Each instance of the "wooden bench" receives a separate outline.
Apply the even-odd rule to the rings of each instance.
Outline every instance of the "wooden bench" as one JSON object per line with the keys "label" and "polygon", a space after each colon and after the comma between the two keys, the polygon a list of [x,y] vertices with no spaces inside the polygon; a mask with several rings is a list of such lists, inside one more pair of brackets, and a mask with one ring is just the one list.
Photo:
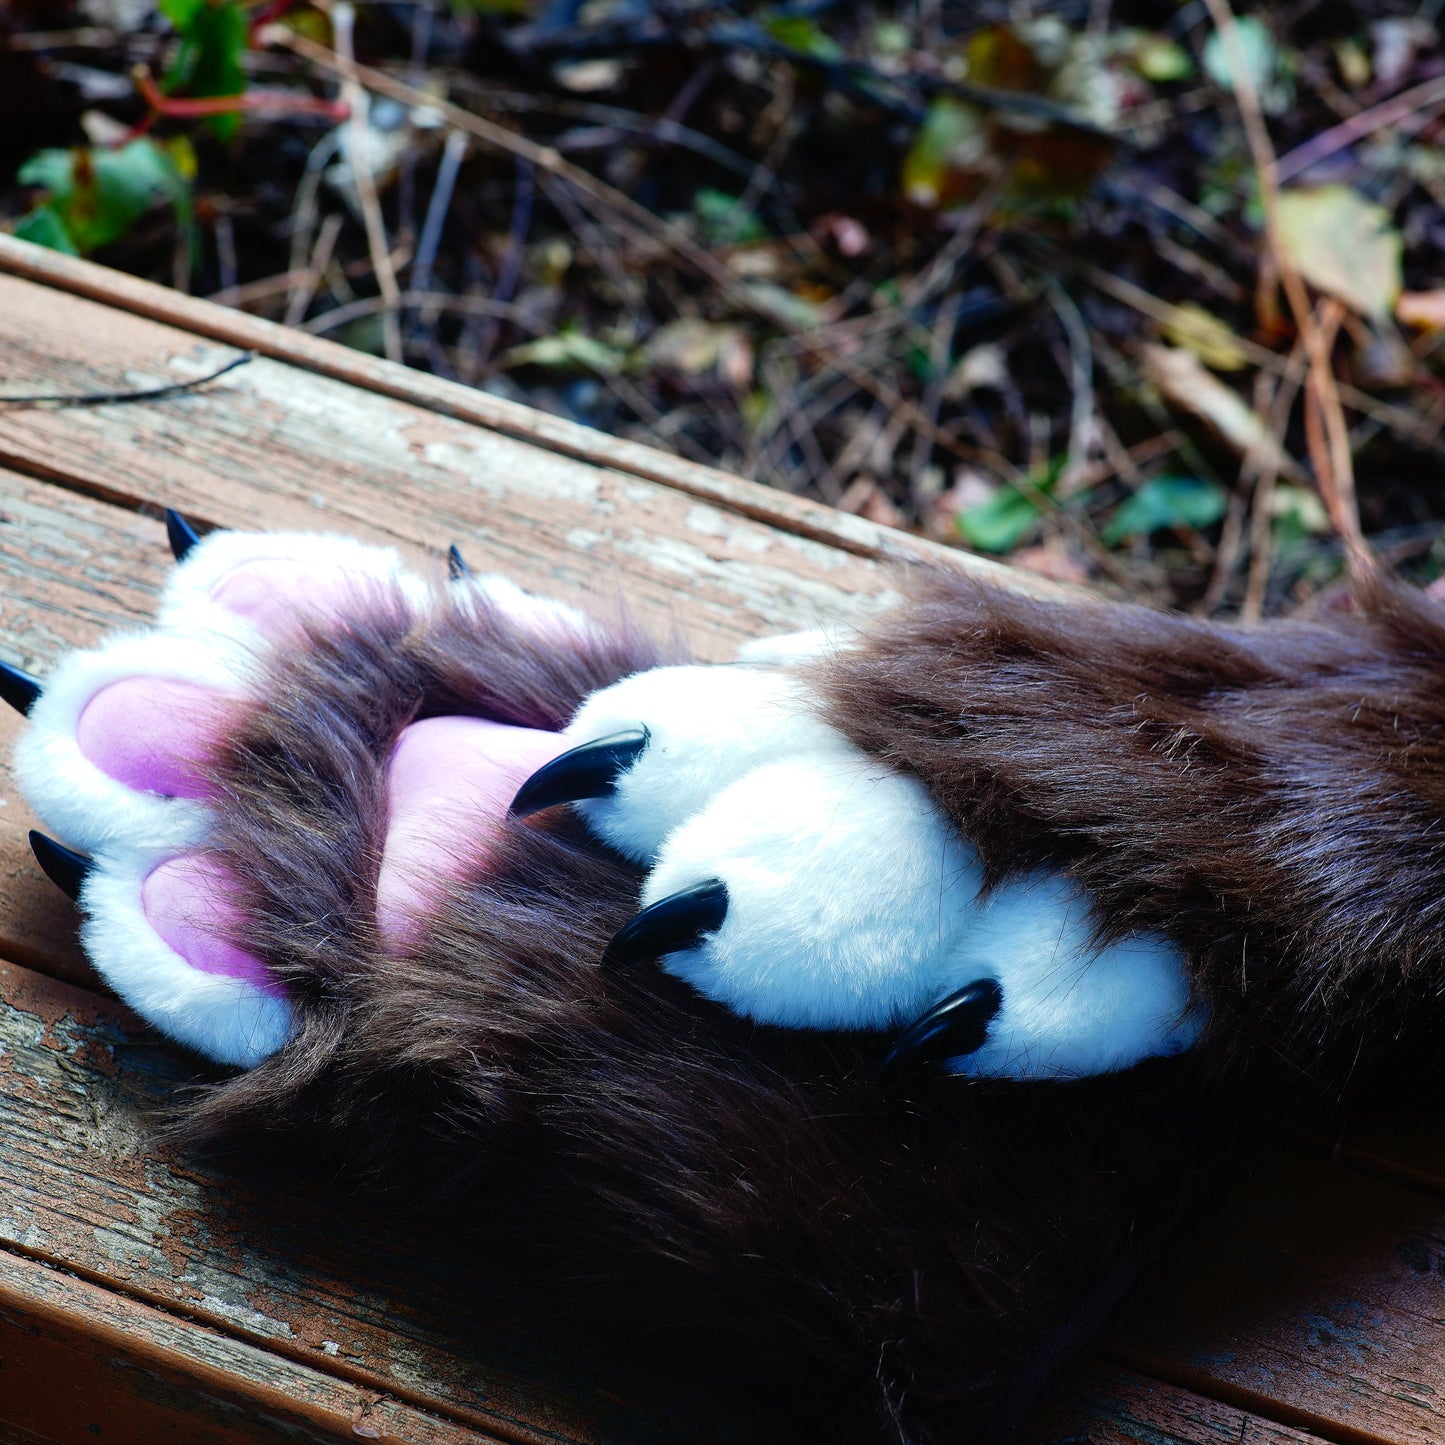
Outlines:
{"label": "wooden bench", "polygon": [[[424,1442],[760,1439],[719,1403],[680,1393],[665,1380],[603,1378],[585,1360],[554,1358],[547,1301],[502,1302],[480,1266],[462,1272],[441,1243],[291,1167],[199,1165],[156,1143],[146,1121],[195,1068],[106,996],[75,947],[73,912],[29,860],[26,809],[0,767],[0,1442],[242,1442],[377,1438]],[[0,406],[0,655],[44,676],[60,651],[147,617],[169,564],[158,509],[173,505],[200,523],[249,528],[329,528],[394,544],[426,568],[456,539],[474,564],[575,602],[623,593],[648,623],[686,628],[703,655],[725,656],[740,638],[867,610],[888,594],[890,558],[941,554],[924,544],[784,495],[91,266],[0,237],[0,393],[118,391],[195,378],[249,348],[258,356],[211,386],[160,400],[75,409]],[[1445,1157],[1437,1127],[1354,1123],[1337,1138],[1277,1151],[1039,1413],[1030,1443],[1445,1442]],[[4,714],[4,755],[21,722]]]}

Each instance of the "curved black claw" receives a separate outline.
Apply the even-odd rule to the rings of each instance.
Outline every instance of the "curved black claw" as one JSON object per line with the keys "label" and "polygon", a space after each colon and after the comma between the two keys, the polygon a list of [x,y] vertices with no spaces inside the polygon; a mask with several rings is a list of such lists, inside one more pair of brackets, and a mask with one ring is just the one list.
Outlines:
{"label": "curved black claw", "polygon": [[640,912],[613,937],[603,954],[603,965],[629,965],[698,947],[704,937],[721,927],[728,911],[728,893],[722,880],[711,879],[670,895]]}
{"label": "curved black claw", "polygon": [[449,578],[453,581],[470,579],[473,575],[470,567],[464,558],[457,544],[453,543],[449,547],[447,555]]}
{"label": "curved black claw", "polygon": [[948,996],[900,1034],[879,1067],[879,1078],[887,1084],[903,1075],[941,1070],[947,1061],[973,1053],[985,1043],[989,1025],[1001,1006],[1002,990],[994,979],[979,979]]}
{"label": "curved black claw", "polygon": [[618,777],[638,758],[649,742],[649,732],[644,728],[620,732],[568,750],[543,765],[524,782],[512,801],[509,811],[513,816],[524,817],[547,808],[583,799],[607,796],[614,791]]}
{"label": "curved black claw", "polygon": [[28,674],[4,662],[0,662],[0,698],[20,713],[28,715],[42,689],[39,681]]}
{"label": "curved black claw", "polygon": [[92,867],[91,859],[64,846],[36,830],[31,830],[28,835],[31,848],[37,861],[50,880],[73,900],[78,899],[81,888]]}
{"label": "curved black claw", "polygon": [[173,509],[167,508],[164,514],[168,540],[174,557],[177,562],[183,561],[190,551],[200,541],[199,536],[183,516]]}

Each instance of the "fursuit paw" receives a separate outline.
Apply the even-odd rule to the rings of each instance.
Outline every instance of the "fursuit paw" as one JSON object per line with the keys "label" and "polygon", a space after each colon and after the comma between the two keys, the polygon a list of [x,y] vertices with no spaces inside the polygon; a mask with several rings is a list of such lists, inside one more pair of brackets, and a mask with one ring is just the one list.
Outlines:
{"label": "fursuit paw", "polygon": [[[218,820],[232,801],[215,771],[232,738],[259,709],[284,710],[294,700],[265,696],[268,671],[277,656],[356,626],[406,632],[408,617],[424,614],[432,591],[389,551],[334,537],[216,532],[200,542],[176,514],[167,517],[177,564],[161,600],[156,626],[66,657],[45,685],[7,668],[4,693],[31,721],[16,754],[17,775],[36,812],[69,846],[35,833],[31,839],[41,866],[81,905],[85,949],[104,977],[133,1008],[171,1037],[222,1063],[250,1068],[285,1044],[298,1026],[284,959],[259,954],[248,883],[213,845]],[[457,838],[467,838],[469,858],[485,857],[488,823],[500,823],[518,782],[566,745],[555,732],[464,715],[405,720],[382,758],[385,827],[370,919],[384,942],[401,948],[456,870]],[[589,624],[571,609],[534,599],[507,581],[466,576],[451,585],[449,602],[464,620],[485,611],[561,644],[585,635]],[[279,760],[291,785],[314,770],[305,756]],[[339,780],[317,777],[317,788],[337,790]]]}
{"label": "fursuit paw", "polygon": [[[280,1048],[299,1028],[295,990],[318,975],[355,977],[352,955],[400,956],[455,915],[452,905],[524,816],[572,802],[599,839],[647,872],[637,915],[614,936],[602,960],[614,972],[653,957],[703,995],[757,1022],[791,1028],[903,1031],[886,1065],[1020,1078],[1064,1078],[1106,1072],[1188,1047],[1201,1028],[1178,951],[1155,936],[1096,943],[1088,904],[1063,877],[1031,874],[985,892],[977,858],[919,784],[866,756],[814,713],[805,679],[807,662],[842,643],[817,633],[750,646],[732,666],[658,667],[569,608],[533,598],[503,578],[474,578],[454,554],[451,583],[439,590],[405,571],[392,552],[330,537],[217,533],[200,542],[173,516],[168,524],[179,564],[163,596],[156,627],[67,658],[44,688],[14,673],[8,696],[31,715],[16,769],[39,814],[70,848],[38,844],[47,871],[80,895],[87,951],[116,991],[166,1033],[222,1062],[250,1067]],[[237,740],[268,718],[270,750],[236,765]],[[292,860],[290,876],[260,862],[268,847]],[[237,848],[232,815],[246,815],[252,843]],[[297,686],[285,680],[291,656],[306,662]]]}
{"label": "fursuit paw", "polygon": [[1190,1047],[1202,1027],[1179,950],[1157,935],[1098,944],[1088,901],[1062,876],[1032,873],[985,892],[979,861],[919,783],[864,755],[812,711],[803,679],[785,669],[839,643],[818,635],[753,649],[740,664],[660,669],[626,679],[587,700],[566,731],[577,745],[531,777],[512,805],[522,815],[572,801],[597,836],[650,871],[642,893],[643,910],[611,941],[607,962],[625,968],[653,958],[704,995],[757,1022],[785,1028],[904,1030],[885,1065],[1015,1078],[1072,1078],[1113,1071]]}

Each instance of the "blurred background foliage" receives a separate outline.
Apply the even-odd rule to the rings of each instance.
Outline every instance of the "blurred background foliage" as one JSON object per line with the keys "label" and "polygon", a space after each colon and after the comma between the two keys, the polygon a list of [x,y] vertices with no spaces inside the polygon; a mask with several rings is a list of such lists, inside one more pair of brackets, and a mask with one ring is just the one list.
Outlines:
{"label": "blurred background foliage", "polygon": [[717,4],[702,0],[329,0],[14,0],[0,18],[0,224],[26,239],[123,268],[954,545],[1000,555],[1050,576],[1205,613],[1286,611],[1314,604],[1342,572],[1341,507],[1354,514],[1379,552],[1428,584],[1445,573],[1445,206],[1445,59],[1435,2],[1302,0],[1242,11],[1231,28],[1224,0]]}

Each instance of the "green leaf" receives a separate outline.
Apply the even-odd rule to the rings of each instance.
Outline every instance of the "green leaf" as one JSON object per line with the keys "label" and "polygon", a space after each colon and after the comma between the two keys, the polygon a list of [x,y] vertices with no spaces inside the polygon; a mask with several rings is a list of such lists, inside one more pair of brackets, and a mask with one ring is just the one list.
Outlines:
{"label": "green leaf", "polygon": [[1140,34],[1134,45],[1133,60],[1136,68],[1146,79],[1158,83],[1176,82],[1189,79],[1193,73],[1193,65],[1183,48],[1163,34],[1146,32]]}
{"label": "green leaf", "polygon": [[[1257,95],[1262,96],[1275,80],[1278,64],[1278,52],[1271,33],[1264,23],[1255,17],[1246,15],[1236,18],[1234,27],[1245,71]],[[1203,49],[1203,67],[1208,77],[1223,88],[1231,89],[1235,81],[1231,47],[1227,45],[1222,31],[1215,30],[1208,36]]]}
{"label": "green leaf", "polygon": [[976,108],[949,97],[940,97],[932,103],[904,160],[902,182],[905,197],[915,205],[937,207],[948,199],[959,174],[978,171],[986,164],[988,156],[986,129]]}
{"label": "green leaf", "polygon": [[178,33],[185,35],[189,32],[195,21],[196,17],[206,4],[206,0],[159,0],[159,10],[167,18]]}
{"label": "green leaf", "polygon": [[740,198],[712,188],[702,188],[695,195],[693,204],[706,240],[713,245],[735,245],[753,243],[767,238],[767,230],[752,211],[741,204]]}
{"label": "green leaf", "polygon": [[149,138],[140,138],[119,149],[87,148],[42,151],[25,163],[18,174],[23,184],[42,185],[50,194],[45,205],[55,213],[76,251],[83,255],[121,238],[159,199],[170,200],[184,220],[189,210],[189,189],[168,153]]}
{"label": "green leaf", "polygon": [[1039,512],[1032,499],[1012,486],[1002,486],[992,497],[960,514],[956,521],[958,532],[971,544],[981,550],[994,553],[1007,553],[1024,541],[1038,524]]}
{"label": "green leaf", "polygon": [[839,60],[843,54],[841,47],[821,30],[812,18],[800,15],[773,15],[764,19],[764,29],[777,41],[795,51],[826,61]]}
{"label": "green leaf", "polygon": [[38,152],[22,164],[17,174],[17,179],[22,185],[42,187],[54,193],[61,192],[70,185],[73,162],[73,151],[61,149],[49,149]]}
{"label": "green leaf", "polygon": [[[1249,79],[1265,114],[1277,115],[1287,109],[1293,99],[1293,87],[1286,62],[1265,23],[1252,16],[1240,16],[1234,22],[1245,74]],[[1234,89],[1234,71],[1232,50],[1226,43],[1221,31],[1215,30],[1206,40],[1202,54],[1203,69],[1209,78],[1224,89]]]}
{"label": "green leaf", "polygon": [[1111,546],[1128,537],[1146,535],[1157,530],[1185,526],[1200,529],[1210,526],[1223,516],[1228,507],[1228,494],[1220,485],[1204,479],[1176,476],[1162,476],[1149,481],[1121,504],[1101,534],[1103,542]]}
{"label": "green leaf", "polygon": [[1272,532],[1276,547],[1282,550],[1297,545],[1310,537],[1328,534],[1331,529],[1328,513],[1319,497],[1314,493],[1303,488],[1280,484],[1271,492],[1269,510]]}
{"label": "green leaf", "polygon": [[1347,186],[1337,184],[1282,192],[1277,210],[1280,241],[1287,260],[1308,283],[1371,319],[1383,320],[1391,314],[1402,290],[1402,238],[1386,208],[1368,201]]}
{"label": "green leaf", "polygon": [[[196,6],[183,32],[183,42],[162,84],[165,92],[203,98],[239,95],[246,90],[246,74],[241,60],[248,42],[248,24],[244,8],[233,0],[205,0]],[[208,117],[206,124],[220,140],[229,140],[241,123],[239,112]]]}
{"label": "green leaf", "polygon": [[590,371],[604,376],[619,374],[624,368],[627,358],[624,352],[578,330],[564,329],[553,334],[512,348],[503,359],[508,366],[535,365],[546,369],[562,371]]}
{"label": "green leaf", "polygon": [[13,233],[16,237],[65,254],[78,255],[78,250],[59,213],[51,206],[47,204],[35,208],[18,222]]}

